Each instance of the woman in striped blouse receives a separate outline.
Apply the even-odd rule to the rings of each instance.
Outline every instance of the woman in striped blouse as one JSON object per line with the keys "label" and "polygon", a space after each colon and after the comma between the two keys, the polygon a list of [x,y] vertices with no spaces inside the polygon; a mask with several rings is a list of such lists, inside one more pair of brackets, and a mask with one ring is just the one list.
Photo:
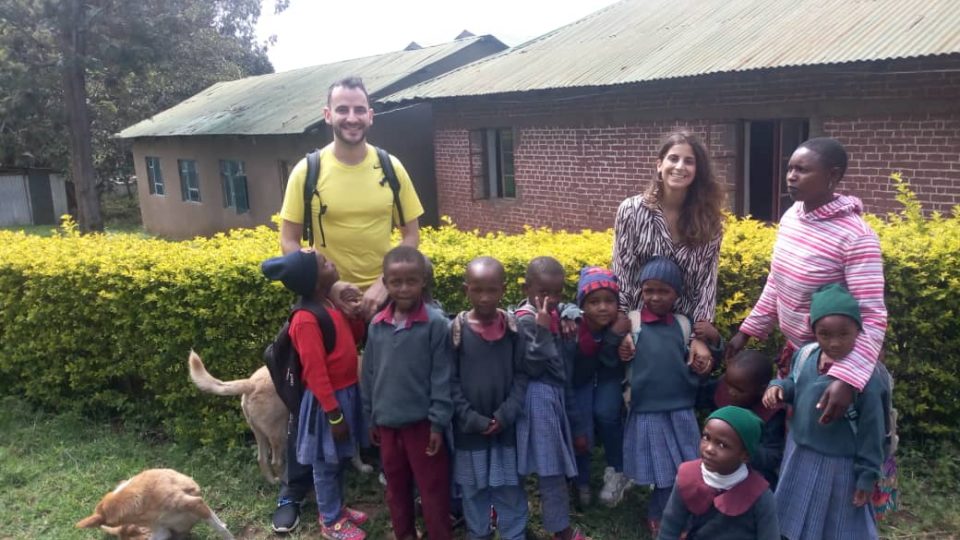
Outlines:
{"label": "woman in striped blouse", "polygon": [[[684,131],[670,134],[661,147],[657,159],[657,174],[644,193],[628,198],[620,204],[615,221],[612,267],[620,285],[620,309],[626,311],[639,310],[641,306],[640,273],[647,261],[656,256],[664,256],[673,260],[683,271],[683,292],[676,303],[676,310],[687,315],[696,323],[713,321],[715,313],[717,272],[720,246],[722,238],[722,214],[723,192],[713,176],[706,147],[694,136]],[[706,343],[696,335],[707,332],[706,326],[695,323],[691,351],[692,365],[699,371],[708,371],[712,360]]]}
{"label": "woman in striped blouse", "polygon": [[861,307],[863,330],[857,338],[852,352],[833,364],[828,373],[834,380],[823,394],[817,406],[823,412],[819,422],[827,423],[842,416],[854,398],[854,390],[860,391],[871,377],[881,349],[887,323],[887,313],[884,302],[884,280],[880,247],[877,236],[861,216],[863,209],[860,199],[834,193],[846,170],[848,157],[842,145],[832,138],[813,138],[801,144],[789,160],[786,178],[790,195],[796,202],[781,218],[767,280],[760,299],[727,347],[727,358],[744,348],[750,337],[765,339],[777,324],[788,341],[780,361],[781,375],[788,369],[793,350],[815,339],[808,319],[812,293],[824,285],[834,283],[844,284]]}

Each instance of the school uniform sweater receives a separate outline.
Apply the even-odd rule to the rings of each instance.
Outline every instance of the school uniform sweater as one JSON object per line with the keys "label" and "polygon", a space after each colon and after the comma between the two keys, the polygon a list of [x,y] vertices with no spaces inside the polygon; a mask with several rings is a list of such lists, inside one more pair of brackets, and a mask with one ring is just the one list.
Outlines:
{"label": "school uniform sweater", "polygon": [[[524,371],[524,342],[519,334],[508,330],[497,340],[489,341],[481,337],[467,324],[462,324],[460,345],[453,350],[452,361],[451,392],[455,409],[454,434],[455,449],[470,450],[486,449],[494,445],[516,447],[515,421],[523,409],[528,376]],[[494,417],[502,430],[496,436],[481,435]]]}
{"label": "school uniform sweater", "polygon": [[862,393],[858,394],[845,416],[825,425],[818,422],[823,411],[816,409],[816,404],[833,379],[826,374],[821,374],[818,367],[821,351],[818,345],[798,372],[794,371],[789,378],[775,380],[770,384],[782,387],[785,402],[792,405],[793,414],[789,422],[790,434],[797,445],[827,455],[853,458],[857,489],[872,491],[875,482],[879,479],[884,458],[885,416],[884,401],[889,399],[889,390],[877,373],[871,376]]}
{"label": "school uniform sweater", "polygon": [[563,340],[563,351],[566,356],[565,361],[572,363],[572,375],[571,382],[573,387],[580,387],[586,384],[593,384],[596,377],[622,379],[624,371],[624,363],[619,360],[618,348],[625,335],[614,333],[609,326],[595,334],[589,330],[586,322],[581,319],[578,325],[578,334],[576,340]]}
{"label": "school uniform sweater", "polygon": [[780,540],[780,534],[777,519],[775,500],[766,483],[758,473],[751,471],[745,480],[728,490],[723,491],[712,488],[703,481],[700,466],[701,460],[681,463],[677,478],[662,518],[658,540],[678,540],[682,531],[687,531],[686,537],[690,540]]}
{"label": "school uniform sweater", "polygon": [[[525,343],[524,360],[525,371],[530,382],[537,381],[564,389],[564,407],[571,431],[575,436],[583,433],[583,427],[576,412],[575,399],[570,381],[573,375],[573,362],[563,353],[564,341],[560,333],[558,316],[554,322],[555,329],[548,329],[536,323],[535,314],[530,308],[524,309],[528,304],[523,303],[516,313],[518,331]],[[558,309],[562,313],[569,306],[561,305]]]}
{"label": "school uniform sweater", "polygon": [[825,284],[843,283],[859,304],[864,326],[851,353],[834,364],[828,374],[861,390],[870,378],[879,355],[887,324],[887,313],[883,298],[884,284],[882,261],[878,237],[861,216],[863,209],[861,201],[854,197],[840,195],[834,200],[808,213],[801,202],[795,203],[781,218],[768,277],[760,298],[740,328],[741,332],[764,340],[779,322],[779,328],[795,349],[815,339],[809,321],[811,294]]}
{"label": "school uniform sweater", "polygon": [[369,425],[399,428],[425,419],[429,421],[434,432],[443,432],[451,421],[453,406],[450,394],[450,356],[449,321],[438,308],[422,304],[407,316],[405,323],[399,329],[394,323],[393,302],[376,315],[369,326],[361,377],[361,390],[364,413]]}
{"label": "school uniform sweater", "polygon": [[[688,350],[680,324],[672,314],[669,314],[657,322],[642,322],[640,332],[636,344],[636,352],[631,364],[631,411],[640,413],[661,412],[694,408],[701,377],[694,373],[687,364]],[[715,349],[711,349],[715,359],[719,359],[723,344]],[[646,308],[641,318],[648,318]]]}

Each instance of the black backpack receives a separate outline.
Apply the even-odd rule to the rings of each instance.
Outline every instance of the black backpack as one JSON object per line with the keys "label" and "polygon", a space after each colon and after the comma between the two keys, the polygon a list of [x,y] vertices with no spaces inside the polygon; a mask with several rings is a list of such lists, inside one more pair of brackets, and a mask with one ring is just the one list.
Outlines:
{"label": "black backpack", "polygon": [[[312,218],[311,213],[313,194],[315,193],[320,171],[320,149],[311,152],[306,155],[308,167],[304,187],[304,211],[302,239],[312,246],[314,245],[314,236],[312,228]],[[376,146],[374,148],[378,156],[381,168],[385,177],[381,180],[380,185],[388,184],[392,192],[394,206],[397,210],[399,220],[398,227],[406,224],[399,196],[400,186],[398,179],[388,152]],[[321,201],[318,218],[321,240],[320,247],[326,247],[324,231],[323,230],[322,219],[327,207]]]}
{"label": "black backpack", "polygon": [[321,332],[326,353],[330,354],[336,346],[336,330],[332,319],[327,309],[323,305],[310,301],[302,299],[291,308],[290,314],[272,343],[267,346],[264,352],[264,361],[269,371],[277,393],[293,416],[298,416],[303,393],[302,374],[302,366],[299,355],[293,345],[289,334],[290,322],[297,311],[306,310],[313,314],[317,319]]}

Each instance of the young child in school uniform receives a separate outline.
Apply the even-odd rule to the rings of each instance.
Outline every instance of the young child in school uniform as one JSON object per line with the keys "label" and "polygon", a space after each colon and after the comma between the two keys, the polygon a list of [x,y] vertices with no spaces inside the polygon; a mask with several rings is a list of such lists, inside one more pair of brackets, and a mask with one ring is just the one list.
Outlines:
{"label": "young child in school uniform", "polygon": [[889,380],[883,365],[879,364],[859,395],[842,416],[832,423],[823,423],[818,405],[824,390],[833,380],[829,373],[833,363],[846,357],[854,347],[862,328],[861,311],[857,301],[841,284],[830,284],[811,295],[810,322],[817,342],[799,348],[792,359],[790,377],[773,381],[764,396],[764,404],[770,407],[791,404],[793,409],[779,484],[775,495],[781,535],[790,540],[858,540],[879,538],[868,500],[880,475],[884,456],[884,440],[886,432],[885,403],[889,403]]}
{"label": "young child in school uniform", "polygon": [[420,493],[426,529],[431,539],[449,540],[452,535],[450,517],[450,459],[443,440],[453,413],[450,391],[450,360],[449,321],[440,311],[423,300],[426,271],[426,259],[417,249],[399,245],[387,253],[383,263],[383,279],[390,300],[387,306],[375,315],[370,324],[361,375],[361,393],[365,418],[369,418],[371,442],[380,447],[382,464],[387,483],[386,494],[394,535],[397,540],[411,540],[417,537],[415,525],[414,482]]}
{"label": "young child in school uniform", "polygon": [[[578,475],[575,481],[582,507],[591,503],[590,468],[595,426],[602,442],[607,466],[604,475],[604,486],[600,493],[601,501],[610,506],[617,506],[629,481],[623,476],[623,423],[622,418],[623,398],[622,385],[625,369],[618,356],[618,347],[629,331],[629,318],[618,318],[618,301],[619,287],[615,276],[607,269],[596,267],[584,267],[581,271],[577,291],[577,304],[583,315],[577,323],[576,339],[564,341],[564,351],[573,367],[571,382],[575,399],[576,419],[570,423],[579,427],[574,432],[575,449]],[[578,440],[587,443],[580,448],[575,447]]]}
{"label": "young child in school uniform", "polygon": [[[300,296],[289,326],[290,339],[300,358],[305,389],[299,412],[299,429],[296,443],[297,459],[301,464],[312,464],[321,535],[328,540],[363,540],[366,534],[358,527],[367,521],[365,513],[344,506],[343,463],[353,457],[358,447],[367,445],[367,434],[363,422],[357,376],[358,362],[356,341],[362,338],[364,331],[362,319],[347,319],[328,299],[332,286],[340,277],[334,264],[318,252],[307,249],[267,260],[262,265],[263,273],[269,278],[282,281],[286,287]],[[327,354],[320,325],[313,312],[324,309],[328,313],[336,333],[335,347]]]}
{"label": "young child in school uniform", "polygon": [[492,257],[479,257],[467,264],[464,287],[471,309],[458,315],[451,324],[453,351],[451,389],[455,410],[453,435],[455,452],[454,477],[462,491],[464,512],[470,539],[491,538],[490,507],[495,508],[499,537],[505,540],[524,540],[528,514],[527,498],[517,468],[516,421],[523,408],[527,379],[524,369],[524,344],[512,316],[499,308],[505,289],[506,273],[501,263]]}
{"label": "young child in school uniform", "polygon": [[560,304],[564,281],[564,271],[560,263],[551,257],[537,257],[530,262],[527,268],[523,288],[527,298],[516,310],[518,329],[525,342],[525,368],[529,378],[523,412],[517,423],[518,472],[523,475],[538,474],[543,526],[557,540],[586,540],[584,534],[578,529],[571,526],[569,496],[566,479],[575,477],[577,473],[569,416],[573,414],[573,401],[572,388],[568,383],[570,374],[562,352],[561,313],[566,306]]}
{"label": "young child in school uniform", "polygon": [[[642,302],[640,332],[635,334],[635,350],[631,365],[631,402],[624,443],[624,473],[637,484],[654,486],[647,509],[647,526],[654,537],[659,530],[659,524],[680,464],[697,458],[700,432],[694,411],[698,389],[702,378],[711,370],[711,362],[689,365],[687,336],[682,325],[689,327],[689,319],[674,311],[674,305],[683,285],[681,269],[667,257],[655,257],[644,266],[640,277]],[[711,343],[714,361],[720,356],[720,343]]]}
{"label": "young child in school uniform", "polygon": [[714,383],[708,386],[710,399],[708,406],[711,411],[725,406],[732,405],[750,410],[758,416],[763,422],[760,441],[751,455],[750,468],[761,474],[770,485],[771,491],[775,491],[785,444],[786,412],[785,408],[772,408],[764,406],[762,399],[773,373],[774,362],[760,351],[747,349],[742,351],[728,361],[723,375]]}
{"label": "young child in school uniform", "polygon": [[763,421],[747,409],[735,406],[725,406],[713,412],[704,426],[700,441],[701,458],[680,464],[677,479],[665,510],[658,540],[678,540],[685,531],[687,540],[780,540],[774,497],[765,479],[749,465],[759,446]]}

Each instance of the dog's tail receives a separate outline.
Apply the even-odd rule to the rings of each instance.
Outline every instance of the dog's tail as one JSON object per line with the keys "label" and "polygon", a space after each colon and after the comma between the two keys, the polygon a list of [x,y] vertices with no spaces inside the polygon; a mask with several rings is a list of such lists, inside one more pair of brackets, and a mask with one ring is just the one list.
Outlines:
{"label": "dog's tail", "polygon": [[94,513],[76,523],[75,528],[92,528],[97,527],[104,524],[104,517],[98,513]]}
{"label": "dog's tail", "polygon": [[207,372],[201,359],[194,351],[190,351],[189,366],[190,377],[193,382],[201,391],[221,396],[231,396],[245,394],[252,392],[255,388],[254,384],[249,378],[230,381],[222,381],[215,378]]}

